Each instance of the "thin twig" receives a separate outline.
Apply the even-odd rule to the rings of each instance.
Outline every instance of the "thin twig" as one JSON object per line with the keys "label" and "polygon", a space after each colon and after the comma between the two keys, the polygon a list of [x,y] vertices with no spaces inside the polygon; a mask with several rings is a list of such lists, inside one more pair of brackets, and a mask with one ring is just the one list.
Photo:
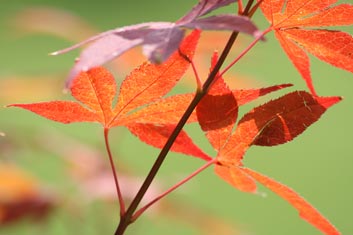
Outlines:
{"label": "thin twig", "polygon": [[[202,88],[202,90],[198,89],[197,90],[193,99],[171,134],[166,143],[162,149],[140,189],[132,201],[125,214],[121,218],[120,222],[116,230],[115,235],[123,235],[125,231],[129,224],[133,223],[132,217],[143,197],[147,191],[165,159],[171,147],[175,141],[177,137],[182,130],[188,119],[193,112],[197,105],[201,100],[207,93],[218,73],[239,34],[238,32],[233,32],[230,37],[220,57],[215,66],[209,75]],[[249,1],[242,15],[247,15],[253,3],[253,0],[249,0]]]}
{"label": "thin twig", "polygon": [[133,221],[134,221],[145,211],[151,206],[158,201],[187,182],[193,178],[207,168],[216,162],[218,161],[216,159],[212,159],[191,174],[167,190],[165,192],[158,196],[146,205],[141,208],[133,215],[132,220]]}
{"label": "thin twig", "polygon": [[220,71],[220,76],[222,76],[236,63],[251,49],[256,45],[258,41],[259,41],[268,33],[272,31],[272,28],[270,27],[264,31],[258,36],[254,39],[254,41],[247,46],[238,56],[221,72]]}
{"label": "thin twig", "polygon": [[126,212],[121,218],[119,225],[114,235],[123,235],[128,225],[132,222],[131,219],[135,211],[142,199],[153,180],[167,155],[170,149],[174,142],[186,123],[189,117],[192,113],[196,107],[199,102],[207,92],[207,91],[215,78],[218,72],[225,60],[234,42],[238,35],[238,32],[233,32],[220,57],[217,63],[214,68],[209,75],[201,91],[198,88],[194,97],[189,106],[179,121],[166,143],[162,149],[150,171],[142,185],[140,189],[131,203]]}
{"label": "thin twig", "polygon": [[114,179],[117,193],[119,201],[120,211],[120,216],[122,217],[125,213],[125,204],[122,195],[119,185],[118,177],[117,175],[115,166],[111,151],[109,143],[109,130],[108,128],[104,128],[104,136],[106,149],[108,154],[112,172],[113,174]]}

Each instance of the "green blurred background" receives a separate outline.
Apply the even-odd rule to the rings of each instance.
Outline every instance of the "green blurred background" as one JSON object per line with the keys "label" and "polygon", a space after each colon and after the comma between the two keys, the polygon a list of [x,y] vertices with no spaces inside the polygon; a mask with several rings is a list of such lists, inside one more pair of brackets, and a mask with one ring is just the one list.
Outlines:
{"label": "green blurred background", "polygon": [[[26,217],[0,226],[0,235],[71,234],[113,234],[118,221],[118,209],[113,190],[105,189],[107,195],[98,195],[99,187],[107,181],[96,183],[95,179],[109,173],[101,128],[98,124],[79,124],[65,125],[52,122],[22,110],[0,108],[0,131],[7,135],[0,138],[0,163],[13,165],[33,176],[52,208],[46,217],[38,222]],[[50,57],[47,53],[66,47],[95,33],[121,26],[148,21],[173,21],[185,13],[196,1],[137,0],[121,1],[70,1],[0,0],[0,105],[21,102],[26,103],[57,99],[70,99],[69,95],[62,92],[65,78],[80,50],[56,57]],[[313,57],[312,64],[312,73],[318,93],[325,96],[338,95],[345,97],[343,101],[329,110],[320,120],[299,137],[290,143],[273,148],[253,147],[246,154],[245,165],[265,174],[293,188],[317,208],[344,234],[353,234],[353,74],[329,66]],[[266,197],[241,193],[215,176],[212,169],[208,169],[176,192],[169,196],[130,227],[126,234],[136,235],[149,234],[252,234],[267,235],[284,234],[288,235],[321,234],[315,228],[300,219],[296,211],[276,195],[261,187],[260,191],[266,193]],[[267,41],[256,46],[230,73],[232,88],[258,87],[284,83],[294,83],[294,87],[286,90],[306,89],[304,83],[271,35]],[[127,184],[123,192],[132,194],[158,154],[158,150],[141,143],[122,128],[117,128],[112,131],[111,139],[113,151],[119,170]],[[177,154],[170,154],[159,174],[153,190],[162,190],[198,168],[203,163],[197,159]],[[186,128],[197,144],[213,155],[197,124],[191,125]],[[110,63],[116,76],[120,79],[126,73],[126,69]],[[204,45],[209,45],[209,53],[215,48],[221,49],[223,45],[215,41],[206,41]],[[267,24],[261,15],[257,14],[254,19],[262,30]],[[242,35],[238,51],[251,41],[250,37]],[[181,84],[177,91],[192,90],[192,82]],[[40,31],[53,31],[53,34],[37,32],[38,25],[50,26]],[[275,96],[266,96],[252,106],[263,102]],[[352,26],[343,28],[353,34]],[[57,36],[62,29],[64,37]],[[208,57],[203,62],[208,63]]]}

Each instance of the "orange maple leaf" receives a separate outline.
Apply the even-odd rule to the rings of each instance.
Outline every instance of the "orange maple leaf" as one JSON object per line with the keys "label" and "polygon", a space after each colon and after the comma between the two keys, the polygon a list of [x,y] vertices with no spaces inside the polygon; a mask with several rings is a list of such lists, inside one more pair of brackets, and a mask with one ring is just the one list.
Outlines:
{"label": "orange maple leaf", "polygon": [[306,82],[312,94],[316,94],[312,82],[310,70],[310,63],[307,51],[320,59],[332,65],[348,71],[353,72],[353,38],[350,34],[343,32],[334,30],[320,29],[321,27],[332,26],[353,25],[353,5],[349,4],[342,4],[334,6],[337,0],[329,0],[325,1],[319,0],[263,0],[260,6],[267,20],[272,24],[271,29],[274,30],[276,37],[289,58]]}
{"label": "orange maple leaf", "polygon": [[[136,69],[122,82],[117,100],[117,104],[113,108],[113,103],[117,94],[116,83],[111,73],[102,67],[93,68],[86,72],[81,72],[74,80],[70,89],[73,97],[80,102],[72,101],[55,101],[30,104],[13,104],[8,106],[24,108],[49,119],[62,123],[83,122],[100,122],[106,130],[116,126],[126,126],[131,129],[139,127],[139,130],[144,130],[144,135],[151,137],[152,134],[143,129],[144,123],[143,119],[130,118],[135,110],[140,108],[139,112],[143,113],[147,105],[159,100],[171,90],[189,67],[189,61],[185,57],[192,58],[201,32],[196,30],[186,37],[180,47],[179,52],[175,52],[164,64],[157,65],[146,62]],[[185,132],[182,132],[173,146],[171,150],[193,155],[207,160],[210,158],[195,145]],[[166,135],[165,130],[171,130],[167,128],[164,130],[160,129],[153,134],[158,135],[160,144],[166,141],[169,136]],[[158,123],[146,124],[149,129],[158,129]]]}

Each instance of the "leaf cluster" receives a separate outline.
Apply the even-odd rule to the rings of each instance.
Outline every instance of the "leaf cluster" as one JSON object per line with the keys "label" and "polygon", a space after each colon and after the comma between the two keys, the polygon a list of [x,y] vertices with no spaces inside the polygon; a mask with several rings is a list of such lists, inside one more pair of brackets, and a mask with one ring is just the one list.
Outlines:
{"label": "leaf cluster", "polygon": [[[243,165],[243,160],[247,151],[252,145],[265,146],[274,146],[290,142],[313,124],[332,106],[341,101],[341,97],[336,96],[326,97],[319,96],[315,90],[312,82],[308,52],[331,65],[353,72],[353,37],[345,32],[322,29],[323,26],[353,25],[353,6],[349,4],[333,5],[337,1],[299,0],[260,0],[250,9],[253,1],[249,1],[245,9],[242,9],[242,1],[238,2],[240,16],[224,15],[204,16],[212,11],[235,2],[234,0],[202,0],[177,22],[151,22],[116,29],[102,33],[72,47],[55,53],[60,54],[90,42],[90,46],[83,50],[78,61],[71,71],[69,79],[71,94],[77,101],[54,101],[29,104],[14,104],[9,106],[23,108],[54,121],[63,123],[82,122],[98,122],[103,126],[106,136],[110,128],[123,125],[134,135],[147,144],[160,148],[165,152],[173,151],[196,157],[207,162],[200,170],[135,213],[138,201],[125,211],[124,202],[120,200],[122,222],[125,226],[122,231],[151,205],[212,164],[217,175],[234,187],[244,192],[257,193],[257,183],[262,184],[290,203],[299,212],[300,216],[325,234],[340,234],[332,224],[301,196],[290,188]],[[201,30],[226,30],[247,33],[255,37],[254,41],[230,66],[234,64],[268,33],[273,31],[283,49],[307,84],[309,91],[294,91],[254,108],[238,119],[239,109],[244,105],[262,96],[291,86],[291,83],[253,89],[230,89],[223,78],[224,72],[218,71],[225,58],[223,53],[219,58],[217,52],[212,55],[209,79],[204,83],[198,78],[193,59]],[[131,72],[122,83],[119,93],[113,76],[101,65],[137,45],[142,45],[144,53],[152,61],[144,63]],[[189,135],[178,126],[197,121],[206,137],[216,152],[216,156],[211,156],[198,147]],[[166,96],[182,77],[190,65],[194,68],[198,86],[195,93]],[[270,24],[269,28],[260,32],[247,16],[251,16],[259,7]],[[195,29],[184,39],[185,28]],[[233,33],[231,38],[235,39],[237,34]]]}

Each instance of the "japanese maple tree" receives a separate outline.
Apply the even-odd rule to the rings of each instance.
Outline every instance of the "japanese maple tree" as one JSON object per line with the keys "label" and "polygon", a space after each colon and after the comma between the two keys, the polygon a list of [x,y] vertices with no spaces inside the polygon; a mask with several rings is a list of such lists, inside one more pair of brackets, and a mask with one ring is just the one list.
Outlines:
{"label": "japanese maple tree", "polygon": [[[322,214],[291,188],[245,166],[243,160],[246,152],[252,145],[265,146],[273,146],[287,143],[295,138],[317,121],[332,106],[341,101],[339,96],[319,97],[312,83],[308,52],[332,65],[353,73],[353,38],[350,34],[336,30],[322,29],[323,26],[353,25],[353,5],[347,4],[335,5],[335,0],[320,1],[316,0],[262,0],[245,2],[232,0],[202,0],[177,22],[151,22],[119,28],[102,33],[72,47],[53,53],[60,54],[88,43],[92,43],[84,49],[69,75],[67,84],[75,101],[55,101],[27,104],[13,104],[8,106],[26,109],[51,120],[63,123],[82,122],[98,122],[103,126],[106,148],[114,176],[120,208],[120,220],[115,235],[120,235],[152,205],[191,179],[200,172],[213,165],[216,175],[240,191],[251,193],[257,193],[257,183],[264,185],[297,209],[301,217],[324,234],[336,235],[340,233]],[[233,66],[272,30],[287,55],[306,82],[309,91],[293,91],[254,108],[238,119],[238,111],[244,105],[264,95],[292,86],[286,83],[263,88],[245,89],[230,89],[223,78],[228,69]],[[109,143],[109,130],[117,126],[124,126],[143,142],[161,149],[160,153],[140,189],[128,207],[123,198]],[[169,151],[173,151],[196,157],[206,162],[194,172],[145,205],[139,206],[142,199],[164,161]],[[193,58],[202,30],[227,30],[233,32],[219,57],[216,51],[211,57],[211,65],[208,77],[204,80],[199,77]],[[102,65],[133,47],[142,45],[144,54],[150,59],[132,71],[123,81],[118,92],[116,83],[111,73]],[[206,137],[216,152],[216,156],[211,156],[198,147],[183,128],[186,123],[198,122]],[[197,85],[195,93],[168,95],[190,66],[194,70]],[[238,56],[221,71],[222,66],[240,32],[251,35],[255,38]],[[270,23],[268,28],[261,32],[250,19],[259,8]],[[207,14],[219,8],[234,4],[238,5],[238,14],[222,14],[207,16]],[[194,30],[185,37],[186,28]]]}

